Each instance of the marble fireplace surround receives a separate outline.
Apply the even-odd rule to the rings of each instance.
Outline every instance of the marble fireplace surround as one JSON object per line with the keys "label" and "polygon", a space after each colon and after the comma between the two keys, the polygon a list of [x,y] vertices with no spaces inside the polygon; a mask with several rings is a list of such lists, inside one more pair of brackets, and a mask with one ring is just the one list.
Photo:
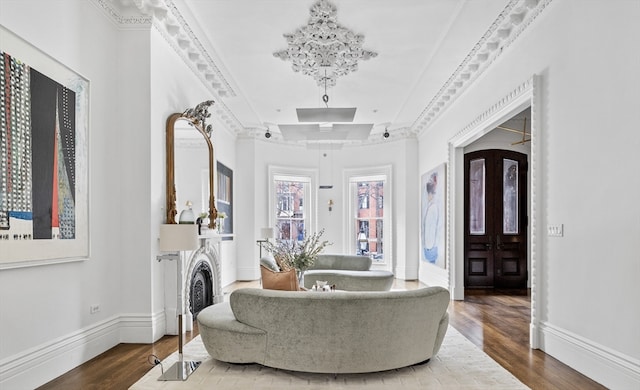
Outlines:
{"label": "marble fireplace surround", "polygon": [[[166,334],[173,335],[178,335],[177,315],[179,310],[183,309],[184,319],[184,331],[192,331],[194,317],[190,310],[191,304],[191,287],[195,269],[203,262],[208,266],[211,272],[211,280],[213,304],[222,302],[224,297],[222,292],[221,273],[221,237],[213,232],[208,234],[199,236],[199,246],[196,250],[182,252],[180,259],[183,263],[180,287],[177,285],[176,268],[175,264],[168,263],[165,273],[165,302]],[[181,292],[177,301],[177,288]],[[176,307],[179,300],[181,308]]]}

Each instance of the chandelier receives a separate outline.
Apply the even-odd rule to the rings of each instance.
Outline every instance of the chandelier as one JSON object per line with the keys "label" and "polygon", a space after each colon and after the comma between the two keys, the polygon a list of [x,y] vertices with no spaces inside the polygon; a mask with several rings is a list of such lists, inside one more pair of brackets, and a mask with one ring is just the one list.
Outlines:
{"label": "chandelier", "polygon": [[311,16],[307,24],[290,34],[284,34],[289,48],[274,53],[275,57],[291,61],[293,70],[313,77],[319,86],[335,86],[337,77],[346,75],[358,70],[358,61],[376,57],[378,53],[361,48],[365,36],[356,33],[338,24],[337,19],[337,8],[326,0],[319,0],[312,7],[310,11]]}

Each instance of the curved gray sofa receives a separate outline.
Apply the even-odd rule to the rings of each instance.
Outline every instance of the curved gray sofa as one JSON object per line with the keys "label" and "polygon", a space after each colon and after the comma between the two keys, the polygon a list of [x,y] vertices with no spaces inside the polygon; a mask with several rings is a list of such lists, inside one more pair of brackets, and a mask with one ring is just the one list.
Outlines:
{"label": "curved gray sofa", "polygon": [[388,291],[392,287],[394,279],[393,273],[382,270],[371,270],[372,260],[367,256],[335,254],[320,254],[312,266],[304,274],[304,279],[303,286],[309,290],[318,280],[327,281],[329,285],[336,285],[336,289],[340,290],[355,291]]}
{"label": "curved gray sofa", "polygon": [[210,306],[202,310],[197,317],[200,335],[208,353],[215,359],[233,363],[257,363],[271,367],[295,371],[323,373],[358,373],[382,371],[403,367],[426,361],[436,355],[442,343],[448,324],[449,291],[440,287],[428,287],[416,290],[380,292],[301,292],[259,289],[239,289],[230,294],[230,301]]}

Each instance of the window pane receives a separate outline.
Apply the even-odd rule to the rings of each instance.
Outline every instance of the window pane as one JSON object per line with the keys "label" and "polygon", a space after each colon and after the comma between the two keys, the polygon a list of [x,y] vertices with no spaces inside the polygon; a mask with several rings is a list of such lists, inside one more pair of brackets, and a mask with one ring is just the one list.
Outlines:
{"label": "window pane", "polygon": [[384,263],[383,244],[384,192],[384,181],[377,180],[375,181],[356,181],[358,207],[354,225],[354,234],[356,253],[362,255],[370,256],[374,262]]}
{"label": "window pane", "polygon": [[503,234],[518,234],[518,162],[510,159],[503,159]]}
{"label": "window pane", "polygon": [[375,231],[370,233],[373,238],[370,242],[370,246],[369,250],[370,252],[370,256],[374,262],[384,262],[383,241],[383,220],[377,220],[375,226]]}
{"label": "window pane", "polygon": [[469,182],[470,194],[470,209],[469,218],[470,234],[476,234],[480,235],[485,234],[485,159],[477,159],[470,162]]}
{"label": "window pane", "polygon": [[365,220],[357,219],[356,222],[357,230],[355,235],[356,241],[357,254],[362,255],[368,255],[369,249],[369,221]]}
{"label": "window pane", "polygon": [[304,239],[305,229],[305,215],[303,206],[306,189],[309,183],[297,181],[275,180],[276,196],[276,226],[279,231],[279,238],[286,240],[294,239],[299,240]]}

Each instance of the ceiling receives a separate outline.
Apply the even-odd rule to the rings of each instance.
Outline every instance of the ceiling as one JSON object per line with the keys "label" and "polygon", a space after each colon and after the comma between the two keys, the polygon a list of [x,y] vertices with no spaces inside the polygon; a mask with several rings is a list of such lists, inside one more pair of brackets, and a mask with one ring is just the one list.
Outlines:
{"label": "ceiling", "polygon": [[[374,124],[368,139],[382,141],[382,135],[387,128],[392,138],[420,133],[478,76],[527,25],[526,21],[541,4],[535,0],[329,0],[337,9],[337,24],[365,37],[361,48],[378,53],[376,57],[359,61],[357,70],[337,79],[336,85],[326,90],[329,100],[326,105],[321,98],[326,91],[312,77],[294,72],[290,62],[274,57],[275,52],[287,49],[287,42],[283,34],[291,33],[306,25],[310,18],[310,9],[318,0],[110,0],[123,15],[131,15],[133,11],[148,16],[207,85],[217,108],[215,114],[227,122],[235,132],[261,137],[269,128],[274,140],[282,139],[278,124],[299,124],[295,108],[357,107],[353,124]],[[120,17],[121,23],[132,18]],[[104,5],[106,0],[96,0]]]}

